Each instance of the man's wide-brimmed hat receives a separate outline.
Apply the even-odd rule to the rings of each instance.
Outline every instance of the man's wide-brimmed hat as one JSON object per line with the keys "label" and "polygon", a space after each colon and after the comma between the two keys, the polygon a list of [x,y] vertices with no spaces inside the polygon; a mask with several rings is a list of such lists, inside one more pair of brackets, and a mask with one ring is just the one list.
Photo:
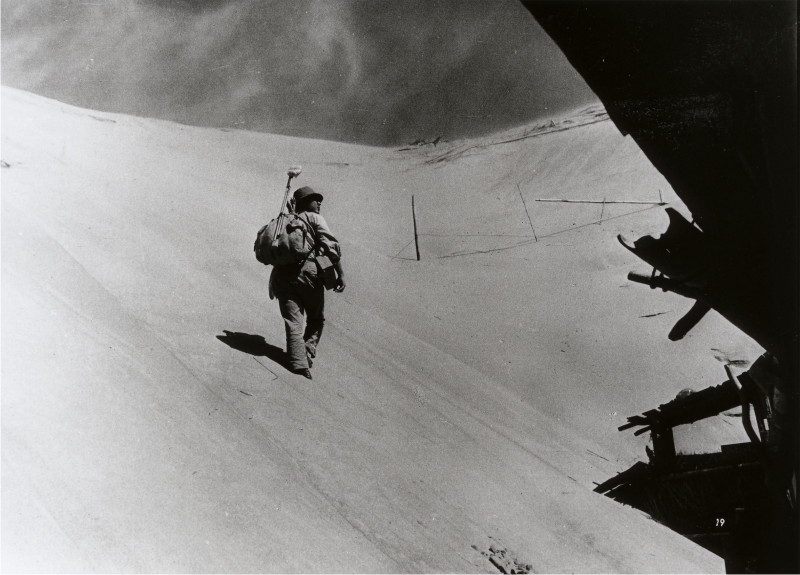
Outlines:
{"label": "man's wide-brimmed hat", "polygon": [[295,202],[310,201],[311,199],[315,199],[322,200],[323,198],[322,194],[318,193],[310,187],[306,186],[297,189],[294,193],[294,198]]}

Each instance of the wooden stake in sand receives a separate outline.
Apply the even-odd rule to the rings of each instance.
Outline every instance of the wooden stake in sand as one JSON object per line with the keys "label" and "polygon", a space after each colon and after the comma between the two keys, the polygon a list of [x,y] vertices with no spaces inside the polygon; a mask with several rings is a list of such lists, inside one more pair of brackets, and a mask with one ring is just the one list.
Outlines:
{"label": "wooden stake in sand", "polygon": [[416,257],[417,261],[420,261],[420,255],[418,238],[417,223],[415,205],[415,199],[413,194],[412,196],[412,214],[414,230],[414,237],[416,253]]}
{"label": "wooden stake in sand", "polygon": [[521,184],[517,183],[518,191],[528,218],[529,222],[531,228],[536,242],[538,242],[538,238],[534,229],[530,215],[525,201],[521,191],[520,185]]}

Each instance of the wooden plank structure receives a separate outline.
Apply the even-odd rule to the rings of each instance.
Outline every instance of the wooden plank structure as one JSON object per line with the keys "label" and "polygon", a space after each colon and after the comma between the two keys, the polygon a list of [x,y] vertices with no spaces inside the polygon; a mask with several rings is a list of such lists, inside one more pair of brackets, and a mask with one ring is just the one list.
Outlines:
{"label": "wooden plank structure", "polygon": [[[597,486],[595,491],[647,512],[654,518],[724,558],[728,573],[759,572],[765,542],[760,536],[765,525],[773,520],[767,480],[769,451],[776,445],[771,429],[781,426],[774,409],[775,387],[770,380],[768,368],[772,359],[766,356],[759,359],[749,371],[737,376],[729,365],[725,366],[730,378],[722,384],[684,395],[639,415],[630,416],[620,430],[636,428],[635,435],[650,433],[653,449],[647,448],[649,463],[639,462],[627,470]],[[716,416],[740,406],[743,425],[751,441],[745,443],[723,445],[720,452],[695,454],[676,453],[673,428]],[[751,417],[755,417],[756,427],[752,425]]]}

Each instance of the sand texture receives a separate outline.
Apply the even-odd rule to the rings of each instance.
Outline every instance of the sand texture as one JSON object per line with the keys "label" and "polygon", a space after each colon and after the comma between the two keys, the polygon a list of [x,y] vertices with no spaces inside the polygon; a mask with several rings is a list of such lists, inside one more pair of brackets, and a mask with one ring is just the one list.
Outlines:
{"label": "sand texture", "polygon": [[[664,232],[667,219],[660,205],[538,202],[543,199],[664,201],[685,213],[685,208],[631,139],[622,137],[600,107],[478,139],[390,149],[209,128],[81,109],[5,87],[2,94],[2,564],[5,572],[499,572],[498,564],[539,572],[721,572],[724,561],[641,514],[592,492],[593,487],[644,457],[648,438],[616,431],[627,417],[668,401],[684,388],[700,389],[726,379],[718,356],[753,361],[760,349],[713,311],[682,341],[668,342],[667,333],[693,302],[627,281],[628,270],[650,271],[616,241],[616,236]],[[279,365],[284,336],[278,305],[267,297],[268,271],[251,252],[256,231],[277,212],[291,164],[304,166],[296,185],[310,185],[325,195],[322,212],[342,244],[348,286],[342,295],[327,293],[327,324],[310,382]],[[738,422],[721,418],[682,430],[690,451],[746,439]],[[414,196],[422,261],[416,261],[411,205]]]}

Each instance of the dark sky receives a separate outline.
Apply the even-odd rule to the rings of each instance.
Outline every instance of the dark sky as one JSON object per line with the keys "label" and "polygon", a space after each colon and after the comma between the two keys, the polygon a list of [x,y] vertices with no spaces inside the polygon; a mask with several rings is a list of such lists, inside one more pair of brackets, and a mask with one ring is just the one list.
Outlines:
{"label": "dark sky", "polygon": [[2,83],[88,108],[169,119],[196,125],[231,127],[284,134],[392,146],[420,138],[473,136],[551,115],[596,100],[588,88],[527,11],[514,0],[2,0]]}

